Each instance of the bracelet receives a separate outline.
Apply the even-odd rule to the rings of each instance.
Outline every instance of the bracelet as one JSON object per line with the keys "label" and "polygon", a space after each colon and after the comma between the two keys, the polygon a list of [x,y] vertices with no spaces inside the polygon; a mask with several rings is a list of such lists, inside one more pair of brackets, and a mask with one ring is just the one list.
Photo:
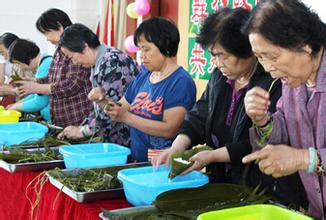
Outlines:
{"label": "bracelet", "polygon": [[259,127],[261,129],[263,129],[269,125],[272,121],[272,117],[270,112],[269,111],[267,116],[268,118],[265,124],[260,126],[256,126]]}
{"label": "bracelet", "polygon": [[90,137],[92,135],[90,130],[88,126],[89,125],[85,125],[80,127],[80,132],[82,133],[83,137]]}
{"label": "bracelet", "polygon": [[315,148],[313,147],[309,147],[309,163],[307,171],[307,173],[311,174],[312,173],[313,173],[316,167],[317,152]]}

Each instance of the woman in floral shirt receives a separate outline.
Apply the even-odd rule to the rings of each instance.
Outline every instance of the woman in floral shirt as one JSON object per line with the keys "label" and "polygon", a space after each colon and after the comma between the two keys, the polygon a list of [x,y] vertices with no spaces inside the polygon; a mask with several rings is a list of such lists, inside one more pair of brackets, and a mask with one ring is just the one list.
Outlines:
{"label": "woman in floral shirt", "polygon": [[79,24],[74,24],[65,30],[60,40],[60,45],[62,52],[75,63],[80,64],[85,67],[91,67],[91,80],[93,89],[89,95],[90,100],[94,96],[105,94],[101,98],[103,102],[94,105],[89,117],[79,127],[73,126],[67,127],[58,137],[79,138],[86,136],[90,136],[97,132],[97,135],[104,137],[106,141],[112,142],[128,146],[130,143],[129,130],[127,125],[113,121],[104,113],[103,108],[108,100],[112,100],[117,101],[121,99],[129,84],[135,77],[138,73],[137,65],[131,57],[119,50],[105,45],[101,45],[96,35],[90,29],[83,25]]}

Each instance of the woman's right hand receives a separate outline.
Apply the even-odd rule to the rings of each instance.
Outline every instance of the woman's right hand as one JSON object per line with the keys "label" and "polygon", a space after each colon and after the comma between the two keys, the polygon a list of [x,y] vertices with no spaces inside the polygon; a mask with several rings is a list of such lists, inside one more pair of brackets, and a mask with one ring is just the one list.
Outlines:
{"label": "woman's right hand", "polygon": [[165,163],[165,167],[167,167],[169,166],[171,162],[172,154],[176,153],[174,152],[176,151],[171,148],[165,150],[157,156],[153,158],[151,162],[155,170],[156,169],[162,164]]}
{"label": "woman's right hand", "polygon": [[269,93],[265,90],[259,87],[254,87],[246,93],[244,100],[245,107],[247,115],[251,118],[254,123],[255,123],[259,126],[261,126],[267,123],[268,119],[268,110],[270,103],[269,97]]}
{"label": "woman's right hand", "polygon": [[213,152],[209,150],[207,150],[199,152],[190,158],[190,161],[194,162],[192,163],[194,164],[182,173],[179,175],[184,175],[194,170],[200,170],[202,169],[212,162],[213,158],[212,159]]}
{"label": "woman's right hand", "polygon": [[100,87],[96,87],[94,88],[90,91],[88,95],[88,99],[96,103],[97,104],[102,108],[104,108],[104,107],[107,102],[105,94],[105,90],[102,88]]}
{"label": "woman's right hand", "polygon": [[69,126],[65,128],[62,132],[58,134],[57,138],[63,140],[67,138],[68,139],[82,139],[84,137],[80,130],[80,128],[76,126]]}

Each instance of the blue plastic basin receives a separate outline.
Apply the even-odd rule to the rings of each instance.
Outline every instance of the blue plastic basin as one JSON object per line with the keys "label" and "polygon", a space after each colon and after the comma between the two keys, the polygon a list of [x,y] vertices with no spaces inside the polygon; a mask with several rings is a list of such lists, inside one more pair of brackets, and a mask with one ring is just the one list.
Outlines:
{"label": "blue plastic basin", "polygon": [[5,146],[10,147],[11,145],[20,144],[26,141],[34,141],[43,138],[48,131],[47,127],[39,123],[33,122],[17,122],[19,123],[14,123],[0,124],[0,142],[2,142]]}
{"label": "blue plastic basin", "polygon": [[188,188],[192,188],[199,187],[208,183],[209,180],[207,176],[198,171],[193,171],[183,176],[178,176],[172,180],[168,179],[169,168],[167,171],[164,166],[164,165],[159,167],[159,169],[154,171],[153,166],[146,167],[125,169],[118,172],[118,179],[122,181],[125,195],[129,203],[133,204],[135,206],[150,205],[155,199],[158,195],[162,193],[173,189]]}
{"label": "blue plastic basin", "polygon": [[104,167],[108,166],[126,164],[127,160],[127,156],[131,154],[131,152],[129,148],[117,144],[109,143],[93,143],[91,144],[83,144],[69,145],[63,146],[59,148],[59,152],[63,155],[66,168],[87,168]]}

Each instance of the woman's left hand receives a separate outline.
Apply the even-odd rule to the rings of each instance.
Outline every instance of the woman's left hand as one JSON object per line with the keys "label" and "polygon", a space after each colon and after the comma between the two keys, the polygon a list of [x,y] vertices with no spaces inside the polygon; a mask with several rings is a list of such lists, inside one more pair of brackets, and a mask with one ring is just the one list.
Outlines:
{"label": "woman's left hand", "polygon": [[129,113],[128,110],[122,107],[118,104],[114,102],[110,101],[109,101],[104,108],[104,112],[113,120],[119,122],[124,122],[126,118],[128,113]]}
{"label": "woman's left hand", "polygon": [[248,163],[252,161],[259,160],[259,167],[261,171],[267,175],[271,175],[276,178],[289,175],[294,173],[300,170],[307,170],[309,159],[308,150],[304,149],[299,149],[286,145],[280,144],[282,145],[272,145],[268,144],[262,149],[246,156],[242,159],[243,163]]}
{"label": "woman's left hand", "polygon": [[207,165],[211,163],[211,159],[210,158],[212,154],[212,151],[204,150],[206,151],[202,151],[196,154],[190,158],[190,161],[194,162],[193,165],[183,172],[181,175],[184,175],[194,170],[200,170],[207,166]]}

